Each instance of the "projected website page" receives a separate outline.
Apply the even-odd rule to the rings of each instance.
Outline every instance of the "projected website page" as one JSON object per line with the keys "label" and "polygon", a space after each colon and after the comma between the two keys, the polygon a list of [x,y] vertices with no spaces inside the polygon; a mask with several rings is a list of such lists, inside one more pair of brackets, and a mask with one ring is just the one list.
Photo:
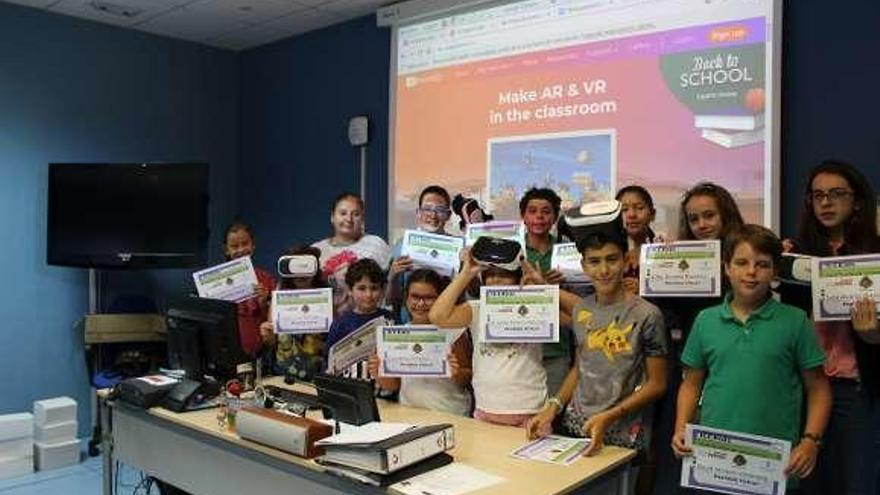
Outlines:
{"label": "projected website page", "polygon": [[658,208],[656,228],[674,236],[681,194],[698,180],[715,181],[733,192],[747,221],[767,224],[771,214],[765,203],[772,188],[771,157],[772,0],[561,1],[545,0],[521,2],[399,27],[396,36],[396,66],[391,187],[392,195],[391,228],[393,238],[414,225],[418,194],[423,187],[437,182],[451,192],[482,199],[499,219],[519,218],[518,200],[529,187],[549,187],[558,192],[566,206],[613,197],[618,188],[635,182],[651,190]]}

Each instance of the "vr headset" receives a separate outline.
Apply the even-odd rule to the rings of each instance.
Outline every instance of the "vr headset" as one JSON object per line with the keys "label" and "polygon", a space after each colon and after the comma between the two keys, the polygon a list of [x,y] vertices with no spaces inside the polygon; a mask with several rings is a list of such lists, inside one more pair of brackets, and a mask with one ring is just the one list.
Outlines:
{"label": "vr headset", "polygon": [[779,278],[784,282],[807,286],[811,285],[811,257],[798,255],[783,254],[779,269]]}
{"label": "vr headset", "polygon": [[288,255],[279,258],[277,267],[279,275],[284,278],[310,278],[316,275],[318,271],[318,259],[311,255]]}
{"label": "vr headset", "polygon": [[599,202],[587,203],[569,209],[564,212],[564,219],[572,238],[576,243],[578,251],[582,251],[585,242],[592,237],[599,237],[605,242],[610,242],[627,247],[628,241],[623,225],[621,213],[621,204],[615,200]]}
{"label": "vr headset", "polygon": [[478,264],[485,268],[498,268],[510,271],[515,271],[521,268],[520,259],[522,255],[522,248],[519,242],[507,239],[497,238],[487,236],[483,236],[478,238],[471,248],[471,255]]}

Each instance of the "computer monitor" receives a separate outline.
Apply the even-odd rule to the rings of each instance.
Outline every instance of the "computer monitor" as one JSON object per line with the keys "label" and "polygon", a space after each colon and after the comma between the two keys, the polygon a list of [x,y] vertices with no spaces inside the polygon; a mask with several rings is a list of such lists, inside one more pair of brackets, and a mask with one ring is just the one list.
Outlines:
{"label": "computer monitor", "polygon": [[328,408],[336,420],[342,422],[359,426],[371,422],[379,422],[380,418],[375,397],[375,383],[371,380],[358,379],[320,373],[314,377],[314,382],[320,404]]}
{"label": "computer monitor", "polygon": [[201,382],[205,375],[213,377],[219,381],[235,377],[238,364],[249,362],[250,358],[242,348],[239,334],[237,304],[227,301],[196,297],[188,297],[175,300],[168,306],[166,317],[168,333],[169,366],[173,368],[186,370],[187,378]]}

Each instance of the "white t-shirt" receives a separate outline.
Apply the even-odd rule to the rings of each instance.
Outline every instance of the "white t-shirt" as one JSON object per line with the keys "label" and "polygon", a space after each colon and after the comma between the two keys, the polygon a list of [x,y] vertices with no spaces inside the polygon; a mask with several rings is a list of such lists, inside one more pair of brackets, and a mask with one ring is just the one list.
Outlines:
{"label": "white t-shirt", "polygon": [[353,304],[345,282],[345,274],[350,265],[361,258],[370,258],[377,262],[383,270],[387,270],[390,262],[390,246],[381,238],[374,235],[364,235],[356,242],[344,245],[332,245],[329,238],[315,243],[311,245],[321,250],[320,262],[322,275],[328,282],[333,289],[335,314],[340,314],[353,308]]}
{"label": "white t-shirt", "polygon": [[477,409],[494,414],[533,414],[539,412],[545,404],[547,398],[546,375],[542,359],[542,343],[482,343],[479,330],[480,314],[480,301],[469,301],[473,314],[471,329],[474,345],[472,365],[473,369],[472,381]]}
{"label": "white t-shirt", "polygon": [[401,377],[400,402],[403,405],[445,412],[463,416],[469,414],[471,407],[471,396],[467,390],[450,378]]}

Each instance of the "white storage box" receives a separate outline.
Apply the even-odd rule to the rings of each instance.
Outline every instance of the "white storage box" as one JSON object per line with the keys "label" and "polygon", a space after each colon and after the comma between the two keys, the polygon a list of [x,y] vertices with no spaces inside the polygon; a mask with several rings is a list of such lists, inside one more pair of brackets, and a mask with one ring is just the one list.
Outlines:
{"label": "white storage box", "polygon": [[11,478],[25,475],[34,472],[34,460],[31,454],[25,457],[13,457],[15,458],[0,457],[0,479]]}
{"label": "white storage box", "polygon": [[5,459],[27,457],[31,457],[33,454],[33,446],[34,442],[32,437],[26,437],[17,439],[4,441],[0,442],[0,460]]}
{"label": "white storage box", "polygon": [[70,441],[49,444],[34,442],[34,456],[36,468],[40,470],[48,470],[78,464],[80,460],[80,446],[78,438]]}
{"label": "white storage box", "polygon": [[24,438],[29,438],[33,436],[34,428],[34,421],[32,413],[18,413],[12,414],[0,415],[0,441],[10,440]]}
{"label": "white storage box", "polygon": [[47,444],[70,441],[76,439],[78,425],[77,421],[66,421],[64,422],[51,424],[43,426],[37,425],[34,429],[34,441]]}
{"label": "white storage box", "polygon": [[77,416],[77,402],[68,397],[59,397],[34,402],[34,421],[37,426],[43,426],[70,421],[75,421]]}

